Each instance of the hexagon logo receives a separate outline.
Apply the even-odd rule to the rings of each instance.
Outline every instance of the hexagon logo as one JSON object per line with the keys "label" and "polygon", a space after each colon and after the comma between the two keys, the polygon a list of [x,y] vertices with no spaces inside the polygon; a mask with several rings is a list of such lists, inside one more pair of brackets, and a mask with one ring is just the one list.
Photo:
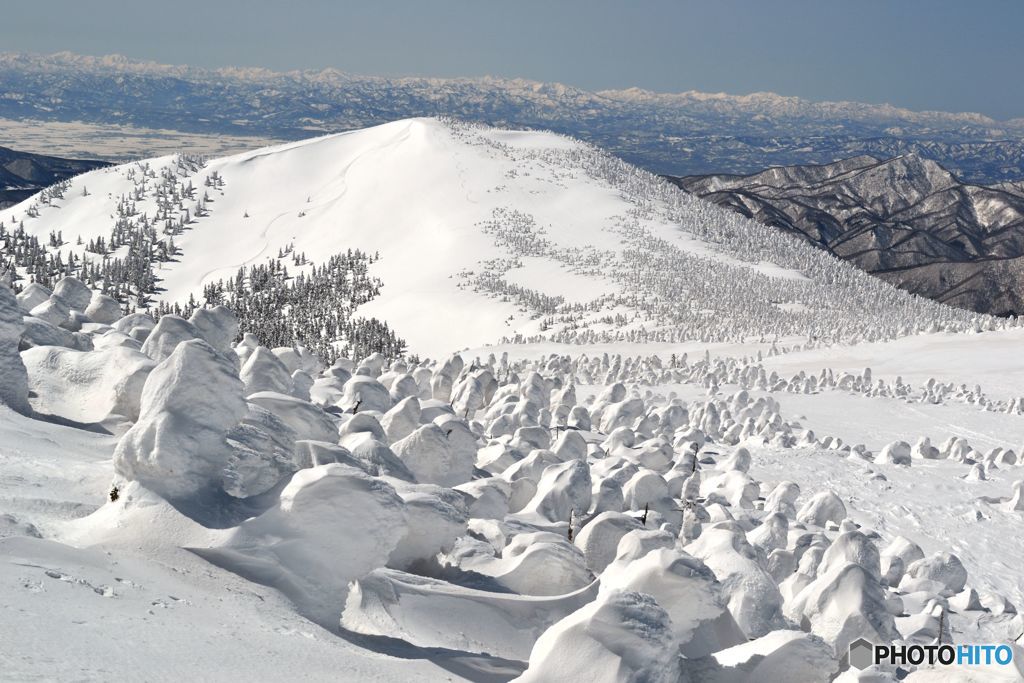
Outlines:
{"label": "hexagon logo", "polygon": [[850,644],[848,660],[851,666],[862,670],[874,664],[874,658],[873,653],[874,647],[870,642],[863,638],[859,638]]}

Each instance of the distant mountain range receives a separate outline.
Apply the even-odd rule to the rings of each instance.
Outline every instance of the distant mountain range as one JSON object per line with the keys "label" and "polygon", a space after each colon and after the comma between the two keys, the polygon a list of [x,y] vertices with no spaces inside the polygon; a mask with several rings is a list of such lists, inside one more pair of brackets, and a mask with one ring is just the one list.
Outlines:
{"label": "distant mountain range", "polygon": [[717,172],[749,173],[771,166],[829,162],[863,154],[884,157],[912,154],[935,160],[968,182],[985,183],[1020,180],[1024,172],[1024,119],[998,121],[973,113],[916,112],[892,106],[844,102],[817,103],[765,92],[742,96],[700,93],[662,94],[636,89],[592,92],[559,84],[490,78],[388,78],[357,76],[335,70],[282,72],[235,68],[211,70],[134,61],[119,56],[88,57],[64,53],[46,56],[0,53],[0,118],[121,125],[189,132],[256,136],[286,140],[358,128],[407,117],[444,115],[501,126],[544,128],[590,141],[633,163],[659,173],[677,175]]}
{"label": "distant mountain range", "polygon": [[681,188],[758,221],[801,236],[816,245],[904,289],[955,306],[999,315],[1024,313],[1024,183],[1003,183],[989,187],[965,183],[937,163],[913,153],[886,160],[861,156],[825,165],[807,165],[772,168],[752,175],[708,175],[672,179]]}
{"label": "distant mountain range", "polygon": [[107,162],[75,160],[26,153],[0,147],[0,209],[16,204],[54,183],[64,179],[87,171],[106,166]]}

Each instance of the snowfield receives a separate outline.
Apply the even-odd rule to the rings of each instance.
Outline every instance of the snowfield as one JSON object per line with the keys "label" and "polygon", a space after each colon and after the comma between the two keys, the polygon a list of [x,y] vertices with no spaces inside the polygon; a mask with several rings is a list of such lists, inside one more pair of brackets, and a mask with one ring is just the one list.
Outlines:
{"label": "snowfield", "polygon": [[[654,178],[569,138],[416,119],[209,161],[173,156],[96,172],[12,209],[13,225],[42,238],[62,232],[47,252],[73,264],[112,229],[166,228],[176,247],[158,266],[158,289],[115,292],[106,283],[57,274],[52,287],[28,281],[36,265],[15,261],[0,294],[0,679],[245,680],[739,682],[1024,680],[1024,540],[1024,378],[1017,321],[977,316],[911,297],[812,249],[684,195]],[[381,288],[357,312],[383,320],[409,342],[406,355],[320,358],[302,344],[271,347],[247,317],[203,298],[209,284],[267,259],[285,260],[294,276],[352,248],[369,255]],[[1011,648],[1014,663],[984,667],[850,666],[849,646],[860,637],[879,644],[995,643]],[[198,298],[186,316],[148,309]]]}

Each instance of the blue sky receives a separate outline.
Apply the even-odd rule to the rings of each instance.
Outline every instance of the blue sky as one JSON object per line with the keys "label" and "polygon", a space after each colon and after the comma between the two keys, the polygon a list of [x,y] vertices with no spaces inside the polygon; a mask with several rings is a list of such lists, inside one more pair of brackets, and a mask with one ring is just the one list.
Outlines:
{"label": "blue sky", "polygon": [[842,99],[950,111],[978,111],[1000,119],[1024,116],[1024,2],[1013,0],[680,0],[562,0],[503,0],[378,0],[360,3],[324,0],[293,0],[287,3],[233,0],[135,0],[43,1],[4,3],[0,13],[0,50],[42,52],[65,50],[87,54],[121,53],[131,57],[198,66],[261,66],[278,69],[335,67],[352,73],[383,75],[466,76],[492,75],[561,82],[589,89],[636,87],[672,92],[692,89],[740,94],[766,90],[818,100]]}

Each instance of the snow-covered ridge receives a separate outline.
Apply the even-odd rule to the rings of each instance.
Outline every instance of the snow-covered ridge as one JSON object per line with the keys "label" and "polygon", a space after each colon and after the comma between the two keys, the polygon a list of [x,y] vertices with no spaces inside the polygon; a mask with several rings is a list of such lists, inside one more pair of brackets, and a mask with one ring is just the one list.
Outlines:
{"label": "snow-covered ridge", "polygon": [[[147,247],[153,283],[150,303],[201,301],[206,285],[235,278],[239,269],[281,260],[293,277],[350,248],[378,256],[370,271],[382,284],[379,294],[356,312],[387,322],[417,352],[434,355],[488,343],[548,339],[565,342],[723,340],[800,335],[811,341],[871,340],[937,329],[978,329],[1008,324],[911,297],[810,246],[677,190],[665,181],[583,143],[552,133],[508,131],[433,119],[410,119],[350,133],[327,136],[207,161],[170,156],[110,168],[76,177],[57,192],[38,196],[4,212],[0,220],[42,240],[58,232],[64,243],[49,250],[79,265],[88,281],[102,254],[89,251],[91,244],[116,230],[142,232],[164,246]],[[540,277],[523,279],[527,262]],[[108,256],[129,255],[130,245]],[[138,290],[125,299],[138,306]]]}

